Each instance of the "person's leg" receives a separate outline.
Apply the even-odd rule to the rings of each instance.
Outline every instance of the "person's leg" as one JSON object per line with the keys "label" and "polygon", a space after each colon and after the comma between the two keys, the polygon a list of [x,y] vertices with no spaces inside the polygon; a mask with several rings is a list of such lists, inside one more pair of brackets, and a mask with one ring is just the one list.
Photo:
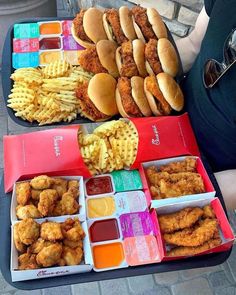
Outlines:
{"label": "person's leg", "polygon": [[228,171],[224,171],[215,173],[215,176],[216,178],[222,193],[226,206],[227,209],[229,210],[236,209],[236,170],[226,170]]}

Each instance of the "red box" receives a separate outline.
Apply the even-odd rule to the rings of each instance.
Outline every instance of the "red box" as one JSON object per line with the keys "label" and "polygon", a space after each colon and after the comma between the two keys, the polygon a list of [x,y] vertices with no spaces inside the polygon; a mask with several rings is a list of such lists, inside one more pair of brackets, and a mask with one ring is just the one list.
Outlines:
{"label": "red box", "polygon": [[[171,213],[176,212],[184,208],[191,207],[203,207],[206,205],[211,204],[215,214],[218,221],[218,225],[222,241],[221,245],[218,246],[194,255],[184,256],[174,256],[170,257],[166,256],[166,251],[165,242],[161,239],[162,241],[164,257],[162,261],[166,261],[186,258],[191,256],[195,256],[212,253],[221,252],[229,250],[232,246],[235,238],[233,232],[226,216],[223,208],[219,199],[217,198],[206,199],[194,200],[186,202],[180,202],[176,204],[169,205],[160,207],[155,209],[156,215],[156,225],[159,231],[160,229],[158,219],[158,215]],[[153,212],[153,220],[155,218]]]}
{"label": "red box", "polygon": [[151,208],[155,208],[169,204],[174,203],[191,200],[205,198],[211,198],[215,196],[215,190],[204,167],[202,162],[200,158],[199,157],[191,156],[191,157],[196,159],[196,167],[197,171],[202,177],[204,183],[205,189],[206,192],[204,193],[192,195],[186,195],[181,197],[165,198],[167,199],[157,200],[152,200],[151,194],[149,188],[149,182],[147,178],[145,170],[150,166],[154,166],[158,167],[172,162],[182,161],[187,157],[185,156],[181,157],[169,158],[167,159],[159,160],[143,163],[140,166],[139,170],[141,178],[143,185],[143,189],[145,193],[147,200],[148,205],[151,205]]}

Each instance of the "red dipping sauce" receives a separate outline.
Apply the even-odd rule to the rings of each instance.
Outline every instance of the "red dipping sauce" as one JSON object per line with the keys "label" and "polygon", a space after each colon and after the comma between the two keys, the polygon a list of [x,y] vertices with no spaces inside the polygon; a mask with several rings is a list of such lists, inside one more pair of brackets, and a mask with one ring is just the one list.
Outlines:
{"label": "red dipping sauce", "polygon": [[120,236],[118,224],[116,219],[108,219],[106,220],[95,221],[89,229],[91,242],[98,242],[102,241],[118,239]]}
{"label": "red dipping sauce", "polygon": [[91,196],[92,195],[107,194],[113,192],[113,188],[111,178],[108,176],[102,176],[100,177],[96,177],[89,179],[86,183],[86,189],[87,195]]}
{"label": "red dipping sauce", "polygon": [[61,41],[59,37],[46,37],[48,38],[44,38],[39,41],[39,49],[41,50],[56,49],[60,49],[61,47]]}

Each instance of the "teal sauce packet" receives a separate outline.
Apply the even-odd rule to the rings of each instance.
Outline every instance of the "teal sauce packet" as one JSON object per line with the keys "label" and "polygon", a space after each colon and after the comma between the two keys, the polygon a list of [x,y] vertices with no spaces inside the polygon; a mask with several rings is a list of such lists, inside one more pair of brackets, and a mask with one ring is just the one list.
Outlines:
{"label": "teal sauce packet", "polygon": [[12,64],[14,69],[17,69],[27,67],[38,67],[39,65],[39,53],[37,52],[32,52],[30,53],[13,53],[12,56]]}
{"label": "teal sauce packet", "polygon": [[39,29],[39,25],[36,23],[26,23],[24,24],[15,24],[14,27],[14,38],[38,38],[40,35]]}
{"label": "teal sauce packet", "polygon": [[141,179],[138,170],[121,170],[119,171],[114,171],[110,174],[112,175],[115,187],[115,191],[117,192],[121,192],[133,190],[139,190],[143,188]]}

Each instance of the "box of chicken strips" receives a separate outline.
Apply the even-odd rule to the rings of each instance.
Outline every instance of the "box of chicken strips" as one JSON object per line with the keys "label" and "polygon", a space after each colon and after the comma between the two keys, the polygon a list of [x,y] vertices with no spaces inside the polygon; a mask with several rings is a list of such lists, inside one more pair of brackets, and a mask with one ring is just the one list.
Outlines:
{"label": "box of chicken strips", "polygon": [[232,247],[234,240],[234,235],[226,216],[223,208],[219,199],[214,197],[210,198],[203,198],[198,200],[184,201],[180,201],[179,203],[162,206],[156,208],[158,226],[162,237],[164,252],[164,260],[174,260],[192,256],[212,253],[226,251]]}

